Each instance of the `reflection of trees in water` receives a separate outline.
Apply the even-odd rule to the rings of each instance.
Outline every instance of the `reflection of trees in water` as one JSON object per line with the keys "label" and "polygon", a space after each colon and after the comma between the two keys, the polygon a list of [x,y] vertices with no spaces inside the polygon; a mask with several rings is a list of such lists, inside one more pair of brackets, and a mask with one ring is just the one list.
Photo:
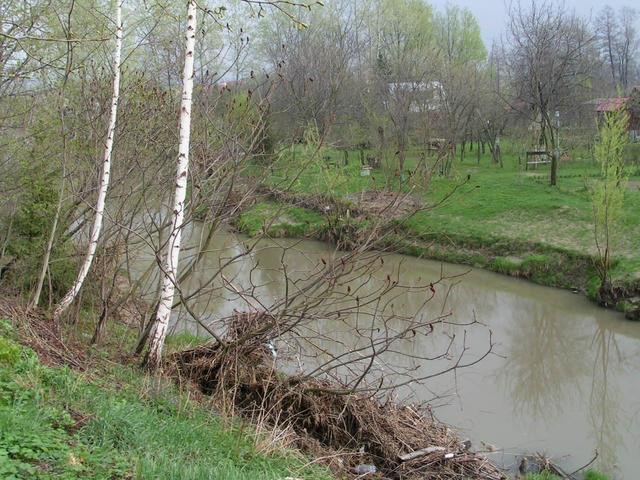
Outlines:
{"label": "reflection of trees in water", "polygon": [[536,418],[541,418],[548,415],[561,413],[566,406],[571,408],[572,395],[579,394],[579,379],[589,374],[589,354],[586,339],[578,335],[583,325],[570,316],[557,317],[557,313],[552,307],[532,302],[523,302],[521,306],[527,310],[522,312],[522,322],[514,321],[505,333],[509,338],[509,348],[504,365],[498,373],[499,379],[510,393],[515,413]]}
{"label": "reflection of trees in water", "polygon": [[[624,439],[620,429],[627,422],[633,422],[633,418],[624,420],[619,390],[611,380],[612,373],[625,368],[625,361],[616,342],[615,333],[598,326],[591,337],[575,335],[585,326],[574,317],[555,318],[549,307],[531,305],[540,311],[531,314],[532,319],[509,329],[510,343],[508,357],[499,374],[500,379],[505,385],[511,395],[514,411],[521,415],[536,418],[563,413],[564,408],[571,409],[576,402],[586,403],[588,420],[599,457],[598,461],[600,469],[611,471],[618,460],[617,455],[619,447],[624,445]],[[590,392],[587,400],[587,392],[581,392],[580,383],[584,378],[590,378]]]}
{"label": "reflection of trees in water", "polygon": [[599,468],[608,473],[612,472],[617,460],[617,453],[618,447],[624,444],[623,439],[618,427],[623,424],[621,416],[620,394],[614,383],[610,382],[609,373],[610,363],[614,363],[616,369],[623,367],[623,360],[618,347],[614,333],[598,327],[591,345],[594,355],[592,384],[589,400],[589,420],[599,456],[598,460]]}

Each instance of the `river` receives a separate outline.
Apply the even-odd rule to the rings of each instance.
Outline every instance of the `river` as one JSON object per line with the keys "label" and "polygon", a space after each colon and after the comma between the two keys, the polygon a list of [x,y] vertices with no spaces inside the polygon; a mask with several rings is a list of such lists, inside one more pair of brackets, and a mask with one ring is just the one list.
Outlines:
{"label": "river", "polygon": [[[491,459],[512,469],[520,453],[545,452],[569,472],[585,464],[598,452],[597,467],[619,478],[634,479],[640,467],[640,323],[627,322],[621,314],[597,307],[583,296],[484,271],[398,255],[386,255],[380,276],[399,271],[404,283],[424,283],[425,279],[437,280],[443,271],[447,276],[465,274],[444,282],[450,288],[443,288],[430,307],[462,321],[475,318],[487,327],[465,329],[471,346],[470,355],[479,355],[488,342],[488,329],[492,331],[493,353],[476,365],[401,389],[399,395],[412,401],[430,401],[437,417],[471,439],[476,450],[497,450],[489,454]],[[264,240],[252,254],[224,268],[225,277],[247,289],[250,277],[265,304],[282,294],[280,266],[283,258],[291,271],[300,271],[335,253],[329,245],[314,241]],[[217,236],[195,273],[183,287],[187,294],[202,285],[223,262],[242,251],[246,237],[225,233]],[[206,321],[214,321],[246,306],[242,299],[215,283],[212,291],[195,302],[195,308]],[[451,327],[438,335],[420,335],[402,344],[404,351],[395,354],[402,364],[402,354],[434,350],[463,327]],[[206,336],[206,331],[178,311],[174,317],[174,331],[183,329]],[[323,325],[322,330],[337,341],[346,341],[339,326]],[[417,307],[409,294],[397,300],[394,308],[412,310]],[[151,259],[143,254],[135,264],[140,273]],[[201,231],[197,229],[190,234],[192,246],[197,243]]]}

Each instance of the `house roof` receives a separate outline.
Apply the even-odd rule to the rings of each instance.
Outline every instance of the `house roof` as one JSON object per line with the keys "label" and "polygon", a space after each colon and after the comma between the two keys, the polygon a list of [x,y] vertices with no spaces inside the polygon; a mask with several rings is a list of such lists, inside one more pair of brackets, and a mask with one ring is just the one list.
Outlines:
{"label": "house roof", "polygon": [[610,112],[618,110],[626,105],[630,97],[616,97],[614,98],[606,98],[598,100],[596,106],[596,112]]}

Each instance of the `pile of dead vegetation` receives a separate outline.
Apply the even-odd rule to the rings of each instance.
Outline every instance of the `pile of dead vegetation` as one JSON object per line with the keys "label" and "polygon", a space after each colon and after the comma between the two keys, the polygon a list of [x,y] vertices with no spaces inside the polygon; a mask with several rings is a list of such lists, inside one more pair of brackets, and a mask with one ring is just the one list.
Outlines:
{"label": "pile of dead vegetation", "polygon": [[363,219],[368,218],[375,219],[384,218],[390,220],[400,219],[409,216],[424,207],[424,201],[417,196],[390,190],[368,190],[346,196],[344,200],[320,194],[298,194],[263,186],[258,192],[271,200],[317,211],[323,213],[330,213],[345,215],[348,211],[349,216],[354,219]]}
{"label": "pile of dead vegetation", "polygon": [[258,194],[269,200],[312,210],[322,213],[344,214],[348,209],[351,215],[356,216],[362,214],[350,201],[344,201],[332,196],[321,194],[300,194],[267,186],[262,186],[256,190]]}
{"label": "pile of dead vegetation", "polygon": [[371,218],[375,218],[400,219],[408,216],[418,211],[424,206],[424,202],[418,197],[406,194],[388,190],[370,190],[347,196],[348,200],[356,207],[358,211]]}
{"label": "pile of dead vegetation", "polygon": [[286,376],[274,368],[274,359],[260,334],[252,336],[245,327],[257,324],[254,314],[237,314],[224,343],[213,343],[174,354],[171,359],[172,368],[179,379],[190,383],[213,398],[224,411],[231,411],[248,419],[258,419],[270,428],[293,431],[295,447],[327,464],[339,474],[360,475],[364,473],[373,473],[366,478],[441,479],[462,478],[496,480],[506,477],[484,457],[469,450],[470,444],[459,440],[455,433],[421,409],[389,402],[383,403],[370,394],[350,393],[336,383],[302,376]]}
{"label": "pile of dead vegetation", "polygon": [[86,368],[86,356],[83,349],[70,344],[63,339],[59,326],[44,315],[40,308],[29,308],[19,301],[17,297],[8,296],[0,293],[0,319],[12,320],[15,325],[20,338],[20,342],[35,351],[42,362],[49,366],[60,366],[67,365],[79,370]]}

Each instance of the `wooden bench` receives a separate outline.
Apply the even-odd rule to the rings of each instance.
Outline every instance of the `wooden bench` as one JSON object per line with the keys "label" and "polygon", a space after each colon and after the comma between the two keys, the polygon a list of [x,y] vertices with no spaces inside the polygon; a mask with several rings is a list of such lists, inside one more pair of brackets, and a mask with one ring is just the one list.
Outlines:
{"label": "wooden bench", "polygon": [[[528,170],[529,165],[550,164],[552,160],[549,160],[549,152],[542,150],[533,150],[525,152],[525,170]],[[545,160],[528,160],[532,157],[545,157]]]}

